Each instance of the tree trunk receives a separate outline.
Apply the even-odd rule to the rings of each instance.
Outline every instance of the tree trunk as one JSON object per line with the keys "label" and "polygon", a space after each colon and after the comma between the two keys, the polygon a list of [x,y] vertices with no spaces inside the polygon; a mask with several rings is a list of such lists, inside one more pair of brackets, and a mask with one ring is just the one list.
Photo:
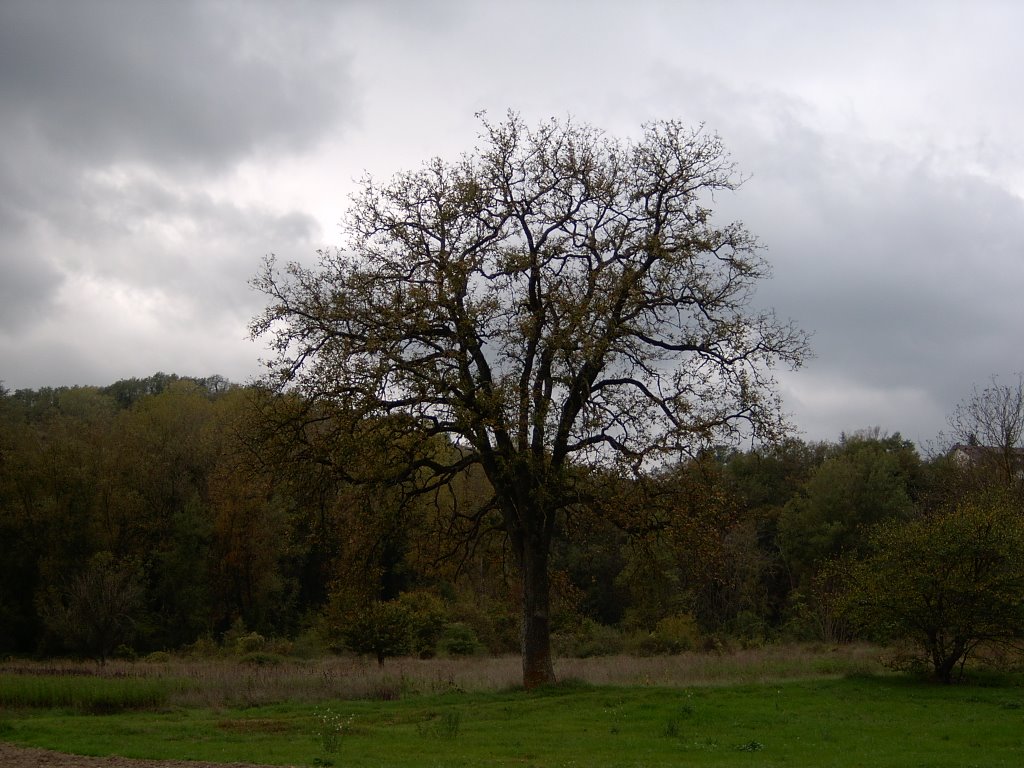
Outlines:
{"label": "tree trunk", "polygon": [[961,678],[968,651],[966,643],[956,641],[951,649],[933,650],[933,664],[936,678],[945,684],[951,684],[953,680],[953,674],[959,664]]}
{"label": "tree trunk", "polygon": [[541,538],[524,537],[519,560],[522,583],[522,657],[524,686],[528,691],[540,685],[554,683],[555,679],[551,656],[550,633],[550,589],[548,569],[548,548]]}

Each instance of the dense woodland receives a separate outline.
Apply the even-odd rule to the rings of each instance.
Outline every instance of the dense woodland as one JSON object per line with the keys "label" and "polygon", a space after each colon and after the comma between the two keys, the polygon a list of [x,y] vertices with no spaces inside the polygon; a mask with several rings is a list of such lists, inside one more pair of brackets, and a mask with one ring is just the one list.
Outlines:
{"label": "dense woodland", "polygon": [[[218,378],[195,379],[160,374],[106,386],[4,391],[0,400],[0,652],[7,654],[141,654],[161,650],[210,649],[255,633],[289,649],[351,649],[384,655],[515,651],[519,645],[516,595],[503,534],[461,527],[459,510],[487,491],[483,478],[467,472],[441,493],[404,494],[400,477],[376,484],[352,483],[354,463],[385,467],[395,447],[351,440],[347,445],[288,432],[289,411],[302,404]],[[865,630],[836,611],[830,575],[837,558],[868,556],[878,524],[908,524],[983,492],[983,486],[1016,483],[943,456],[925,460],[910,441],[875,430],[817,445],[796,439],[746,451],[722,448],[663,468],[643,482],[594,475],[601,504],[582,504],[561,520],[553,568],[556,649],[564,654],[655,653],[785,638],[842,640]],[[379,640],[389,621],[401,624],[400,639]]]}

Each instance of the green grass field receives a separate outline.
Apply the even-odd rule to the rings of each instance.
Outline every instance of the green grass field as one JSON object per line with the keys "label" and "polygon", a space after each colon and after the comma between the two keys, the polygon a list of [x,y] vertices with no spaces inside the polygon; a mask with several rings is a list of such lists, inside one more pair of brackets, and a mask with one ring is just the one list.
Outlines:
{"label": "green grass field", "polygon": [[[771,680],[768,667],[759,667],[763,680],[678,685],[568,683],[530,694],[511,689],[433,692],[406,677],[406,692],[391,701],[372,698],[290,701],[243,706],[186,703],[195,683],[163,681],[155,688],[151,677],[128,678],[126,682],[148,687],[148,702],[134,700],[118,713],[102,683],[92,693],[106,702],[93,713],[88,692],[61,703],[15,691],[26,674],[0,676],[0,740],[82,754],[319,766],[745,766],[1024,766],[1024,688],[1016,676],[991,677],[985,685],[941,686],[900,675],[844,672],[811,672],[804,678],[787,673]],[[52,686],[89,687],[73,676],[31,675]]]}

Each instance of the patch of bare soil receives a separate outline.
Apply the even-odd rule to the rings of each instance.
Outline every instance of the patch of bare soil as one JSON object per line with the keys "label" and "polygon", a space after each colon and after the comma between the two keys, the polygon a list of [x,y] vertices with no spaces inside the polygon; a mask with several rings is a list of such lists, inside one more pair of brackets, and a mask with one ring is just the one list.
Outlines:
{"label": "patch of bare soil", "polygon": [[260,768],[251,764],[235,763],[211,763],[187,761],[165,761],[132,759],[120,757],[92,757],[73,755],[33,748],[22,747],[0,741],[0,767],[5,768],[188,768]]}

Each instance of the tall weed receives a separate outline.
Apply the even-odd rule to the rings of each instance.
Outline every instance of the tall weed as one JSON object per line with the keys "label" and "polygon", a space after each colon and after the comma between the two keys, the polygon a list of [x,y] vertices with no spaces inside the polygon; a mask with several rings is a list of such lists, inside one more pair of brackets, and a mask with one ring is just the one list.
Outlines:
{"label": "tall weed", "polygon": [[172,680],[155,678],[115,678],[91,676],[5,674],[0,672],[0,706],[15,708],[69,708],[93,714],[115,713],[127,710],[150,709],[166,706],[176,686]]}

